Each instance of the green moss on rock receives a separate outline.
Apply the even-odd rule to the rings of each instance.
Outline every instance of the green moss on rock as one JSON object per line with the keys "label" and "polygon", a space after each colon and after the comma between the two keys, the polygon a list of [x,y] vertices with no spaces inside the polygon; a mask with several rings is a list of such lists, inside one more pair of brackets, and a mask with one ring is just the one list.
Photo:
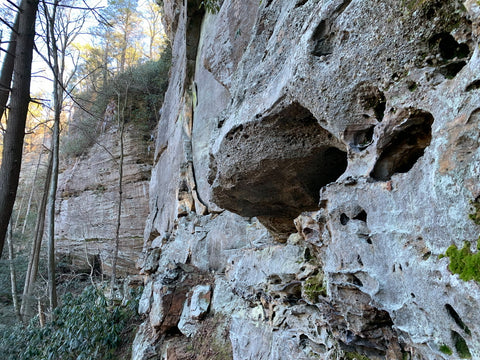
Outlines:
{"label": "green moss on rock", "polygon": [[472,209],[473,212],[469,214],[469,218],[477,225],[480,225],[480,198],[478,198],[471,202],[471,203],[473,210]]}
{"label": "green moss on rock", "polygon": [[452,355],[453,353],[453,352],[448,345],[444,344],[442,344],[439,349],[441,353],[448,355]]}
{"label": "green moss on rock", "polygon": [[473,253],[470,249],[471,246],[469,242],[465,242],[462,248],[458,249],[456,245],[451,245],[447,250],[445,254],[450,259],[449,270],[454,274],[458,274],[461,279],[465,281],[474,280],[480,283],[480,252]]}
{"label": "green moss on rock", "polygon": [[318,301],[318,296],[327,296],[323,275],[320,273],[310,277],[304,282],[303,287],[303,292],[309,301],[314,302]]}

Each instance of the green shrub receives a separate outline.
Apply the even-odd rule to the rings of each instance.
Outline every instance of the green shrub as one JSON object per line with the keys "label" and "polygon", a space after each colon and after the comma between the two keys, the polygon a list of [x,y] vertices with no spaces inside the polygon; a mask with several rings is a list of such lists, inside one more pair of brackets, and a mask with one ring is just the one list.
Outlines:
{"label": "green shrub", "polygon": [[[70,123],[68,133],[62,137],[61,155],[68,157],[80,156],[94,144],[102,130],[105,111],[109,103],[113,98],[117,107],[117,114],[121,114],[126,123],[130,122],[136,125],[137,129],[142,132],[148,132],[157,124],[158,116],[168,84],[168,79],[171,62],[171,48],[167,47],[158,61],[148,61],[131,67],[109,79],[107,84],[96,91],[92,91],[76,94],[77,105],[75,109],[74,118]],[[117,124],[116,116],[106,127]]]}
{"label": "green shrub", "polygon": [[5,354],[4,359],[30,359],[34,360],[55,359],[75,360],[88,359],[117,359],[116,350],[130,340],[133,333],[134,327],[139,318],[136,311],[140,292],[136,291],[131,300],[124,306],[110,305],[102,292],[96,288],[90,286],[85,289],[80,296],[76,297],[69,293],[64,296],[62,300],[63,304],[54,311],[53,321],[48,323],[42,328],[38,326],[38,322],[35,317],[27,327],[17,326],[0,334],[0,351]]}

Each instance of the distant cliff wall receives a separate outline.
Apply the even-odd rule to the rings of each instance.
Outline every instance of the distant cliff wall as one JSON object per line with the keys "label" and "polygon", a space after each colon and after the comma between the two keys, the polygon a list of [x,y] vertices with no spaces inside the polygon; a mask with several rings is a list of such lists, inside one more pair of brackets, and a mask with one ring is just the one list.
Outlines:
{"label": "distant cliff wall", "polygon": [[[86,269],[96,265],[97,270],[102,270],[108,275],[111,271],[112,258],[117,220],[119,194],[118,189],[120,149],[119,142],[119,133],[117,127],[113,126],[99,136],[96,143],[82,156],[69,161],[59,176],[56,221],[57,253],[61,256],[67,256],[75,268]],[[148,190],[154,145],[149,140],[149,136],[136,129],[134,125],[127,124],[124,139],[123,194],[118,265],[118,272],[122,275],[138,273],[135,265],[143,246],[143,234],[148,211]]]}
{"label": "distant cliff wall", "polygon": [[134,342],[133,359],[427,359],[480,358],[480,285],[474,280],[465,281],[448,269],[451,260],[444,252],[464,247],[463,258],[474,259],[480,228],[475,222],[480,192],[480,109],[479,4],[475,1],[285,0],[223,0],[218,14],[205,13],[198,1],[164,0],[164,15],[173,50],[173,67],[158,129],[150,190],[150,209],[144,236],[142,269],[145,285],[139,311],[146,316]]}

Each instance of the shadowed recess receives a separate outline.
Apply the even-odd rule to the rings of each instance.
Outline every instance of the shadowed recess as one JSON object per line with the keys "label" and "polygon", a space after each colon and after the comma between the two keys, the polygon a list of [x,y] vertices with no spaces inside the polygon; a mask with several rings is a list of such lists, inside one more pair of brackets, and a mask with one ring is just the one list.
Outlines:
{"label": "shadowed recess", "polygon": [[347,168],[347,155],[343,144],[330,133],[318,125],[317,121],[307,109],[296,103],[274,110],[264,117],[249,123],[235,127],[226,135],[218,152],[215,156],[215,166],[210,168],[216,170],[213,192],[214,200],[221,207],[244,216],[255,216],[280,240],[285,239],[288,234],[295,231],[293,219],[304,211],[318,210],[319,192],[322,187],[336,180]]}
{"label": "shadowed recess", "polygon": [[392,133],[385,132],[384,138],[388,139],[381,147],[382,151],[370,175],[373,179],[384,181],[389,180],[391,176],[397,173],[406,173],[413,167],[419,158],[423,156],[425,148],[429,145],[432,137],[431,132],[431,127],[434,119],[430,113],[420,110],[410,110],[406,116],[402,113],[398,116],[397,120],[403,122],[398,126],[390,126],[393,128]]}

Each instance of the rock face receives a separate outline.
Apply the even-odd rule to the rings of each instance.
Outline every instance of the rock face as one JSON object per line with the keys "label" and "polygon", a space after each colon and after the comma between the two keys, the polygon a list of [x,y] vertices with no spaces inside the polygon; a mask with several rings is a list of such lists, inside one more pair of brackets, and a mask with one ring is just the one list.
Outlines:
{"label": "rock face", "polygon": [[[174,64],[158,130],[150,193],[150,210],[144,235],[142,273],[146,282],[140,308],[146,319],[135,339],[134,359],[427,359],[480,358],[480,286],[475,280],[465,281],[449,269],[450,258],[442,256],[452,244],[460,248],[468,240],[474,254],[480,228],[468,217],[480,196],[480,102],[479,4],[475,1],[299,0],[223,0],[218,14],[205,13],[197,1],[164,0],[165,24],[172,42]],[[206,297],[200,314],[196,304]]]}
{"label": "rock face", "polygon": [[[56,231],[58,254],[67,256],[74,266],[83,269],[90,269],[90,265],[98,270],[109,274],[116,230],[118,206],[118,162],[120,157],[119,136],[116,127],[112,127],[99,137],[96,144],[83,156],[72,161],[59,176]],[[122,275],[137,273],[135,264],[143,245],[143,235],[148,209],[148,184],[150,177],[152,157],[149,153],[148,147],[153,145],[145,141],[142,134],[135,130],[135,126],[127,126],[124,139],[123,194],[118,264],[118,273]]]}

